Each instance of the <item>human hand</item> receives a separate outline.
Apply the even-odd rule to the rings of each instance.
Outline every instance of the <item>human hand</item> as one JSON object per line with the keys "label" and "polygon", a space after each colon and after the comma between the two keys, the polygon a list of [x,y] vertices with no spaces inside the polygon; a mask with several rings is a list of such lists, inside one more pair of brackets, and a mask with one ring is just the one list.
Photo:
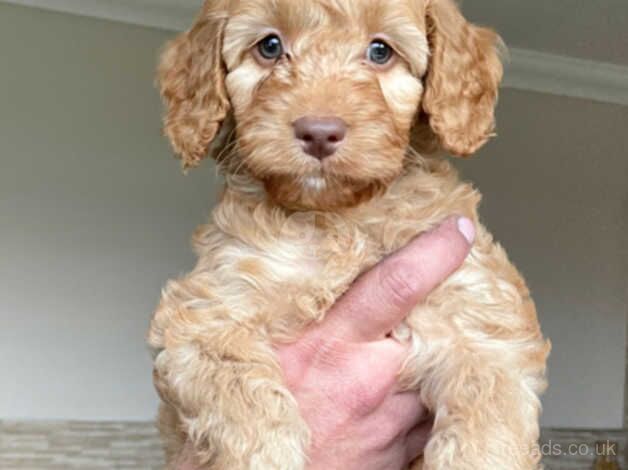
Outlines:
{"label": "human hand", "polygon": [[[308,455],[310,464],[308,470],[339,468],[346,470],[384,470],[404,468],[421,454],[428,439],[432,424],[428,413],[415,392],[402,392],[397,389],[397,376],[407,352],[405,347],[387,336],[418,303],[460,266],[468,253],[475,234],[473,224],[466,219],[450,218],[434,230],[421,236],[359,278],[354,285],[331,309],[323,322],[309,329],[296,343],[278,346],[277,352],[287,385],[297,401],[302,416],[310,428],[312,440]],[[198,470],[193,461],[193,449],[188,445],[182,454],[177,470]]]}
{"label": "human hand", "polygon": [[397,375],[407,354],[406,346],[386,337],[424,297],[457,269],[467,255],[475,233],[473,224],[465,219],[451,218],[433,231],[423,235],[358,279],[355,284],[331,309],[322,323],[309,329],[296,343],[280,346],[277,350],[287,385],[299,404],[301,414],[311,430],[312,441],[309,451],[310,470],[324,469],[365,470],[401,469],[420,456],[428,439],[432,424],[427,411],[420,402],[418,393],[398,391]]}

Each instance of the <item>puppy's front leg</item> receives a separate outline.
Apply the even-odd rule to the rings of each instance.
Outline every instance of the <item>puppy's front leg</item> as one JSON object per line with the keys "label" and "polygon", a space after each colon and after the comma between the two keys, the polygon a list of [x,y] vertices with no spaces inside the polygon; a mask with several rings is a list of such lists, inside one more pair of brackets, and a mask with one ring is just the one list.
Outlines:
{"label": "puppy's front leg", "polygon": [[444,339],[430,356],[430,345],[417,360],[422,377],[420,387],[423,400],[435,414],[433,433],[425,450],[423,460],[413,470],[535,470],[539,468],[540,455],[536,446],[539,433],[538,418],[540,407],[538,395],[545,388],[544,369],[549,346],[534,329],[513,334],[510,339],[497,339],[477,330],[474,336],[461,335],[457,338]]}
{"label": "puppy's front leg", "polygon": [[538,437],[537,415],[538,403],[536,396],[527,389],[525,377],[516,378],[507,371],[498,371],[465,366],[458,368],[459,376],[451,380],[447,391],[441,391],[433,405],[436,416],[432,436],[425,450],[422,465],[418,464],[413,470],[534,470],[539,468],[538,461],[539,455],[535,448]]}
{"label": "puppy's front leg", "polygon": [[231,325],[220,329],[204,330],[195,322],[186,323],[165,332],[165,348],[158,355],[155,362],[155,382],[162,398],[177,410],[182,429],[194,446],[199,460],[205,469],[224,470],[301,470],[305,465],[304,451],[308,441],[307,426],[301,421],[295,401],[282,384],[281,372],[274,359],[271,349],[261,336],[251,331]]}

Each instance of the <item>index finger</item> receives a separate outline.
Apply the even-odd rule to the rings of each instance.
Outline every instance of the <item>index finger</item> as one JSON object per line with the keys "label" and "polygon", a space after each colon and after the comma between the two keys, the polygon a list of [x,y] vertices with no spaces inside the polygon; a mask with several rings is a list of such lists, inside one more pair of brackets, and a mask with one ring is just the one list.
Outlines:
{"label": "index finger", "polygon": [[454,217],[448,220],[431,232],[425,233],[360,277],[350,289],[332,308],[316,333],[339,340],[360,342],[379,339],[386,335],[402,322],[412,308],[455,271],[459,268],[468,254],[475,235],[474,225],[469,219]]}

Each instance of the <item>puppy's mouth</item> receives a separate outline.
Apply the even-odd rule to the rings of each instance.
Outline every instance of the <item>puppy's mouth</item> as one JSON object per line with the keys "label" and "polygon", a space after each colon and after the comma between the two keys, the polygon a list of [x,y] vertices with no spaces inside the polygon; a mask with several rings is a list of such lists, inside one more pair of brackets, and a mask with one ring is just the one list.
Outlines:
{"label": "puppy's mouth", "polygon": [[322,175],[310,175],[303,178],[302,184],[304,189],[309,191],[318,192],[324,191],[328,187],[327,179]]}
{"label": "puppy's mouth", "polygon": [[305,193],[309,193],[314,195],[337,190],[339,186],[353,187],[366,185],[372,182],[361,179],[355,178],[355,175],[347,174],[339,170],[334,166],[333,158],[321,163],[314,169],[307,171],[303,174],[298,176],[294,176],[294,181],[301,189]]}
{"label": "puppy's mouth", "polygon": [[355,206],[370,199],[384,190],[387,184],[381,180],[372,180],[356,179],[346,176],[321,171],[300,176],[292,175],[275,175],[264,179],[264,184],[267,192],[273,201],[285,207],[295,210],[336,210]]}

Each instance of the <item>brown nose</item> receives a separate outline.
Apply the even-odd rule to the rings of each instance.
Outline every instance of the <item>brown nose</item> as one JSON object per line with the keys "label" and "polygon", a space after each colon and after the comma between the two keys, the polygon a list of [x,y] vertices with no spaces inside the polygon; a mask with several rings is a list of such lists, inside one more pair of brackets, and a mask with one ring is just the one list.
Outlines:
{"label": "brown nose", "polygon": [[344,120],[336,117],[330,117],[322,118],[306,116],[296,120],[293,124],[296,139],[300,141],[304,152],[320,160],[322,160],[334,154],[346,135],[347,126]]}

